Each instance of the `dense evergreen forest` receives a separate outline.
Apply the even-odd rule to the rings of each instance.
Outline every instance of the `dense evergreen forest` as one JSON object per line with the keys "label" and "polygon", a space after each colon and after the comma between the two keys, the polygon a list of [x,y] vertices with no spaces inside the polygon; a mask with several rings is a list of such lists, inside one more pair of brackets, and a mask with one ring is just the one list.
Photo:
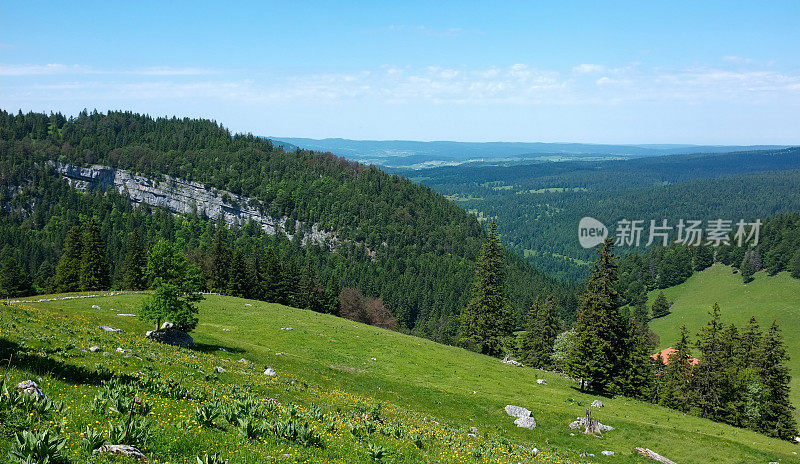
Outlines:
{"label": "dense evergreen forest", "polygon": [[[679,155],[618,161],[574,162],[547,162],[501,166],[478,164],[400,172],[448,196],[466,209],[497,220],[503,242],[524,256],[538,268],[562,278],[578,281],[588,277],[593,250],[580,248],[575,229],[581,217],[591,216],[604,223],[614,236],[616,222],[622,219],[649,221],[667,219],[673,226],[680,219],[705,221],[718,218],[750,221],[800,209],[800,147],[776,150],[715,154]],[[635,251],[633,247],[621,247],[617,250],[622,255]]]}
{"label": "dense evergreen forest", "polygon": [[[0,260],[26,282],[15,293],[90,289],[72,277],[61,278],[59,271],[80,269],[81,264],[64,261],[87,258],[80,251],[97,247],[86,240],[102,241],[108,276],[100,287],[129,288],[144,285],[130,269],[162,238],[180,245],[190,260],[202,267],[205,290],[329,310],[331,294],[348,297],[357,307],[363,303],[383,320],[394,318],[399,329],[440,341],[454,342],[461,312],[470,297],[469,288],[478,254],[486,235],[479,222],[447,199],[404,178],[328,154],[297,150],[288,154],[262,138],[236,134],[208,120],[155,118],[126,112],[84,112],[71,119],[58,114],[0,112]],[[225,226],[199,213],[181,216],[144,205],[135,207],[112,189],[82,193],[72,188],[49,166],[48,160],[84,166],[96,164],[125,169],[154,178],[169,175],[250,197],[250,204],[275,217],[286,216],[334,232],[342,240],[334,251],[315,245],[304,246],[283,234],[265,235],[256,224]],[[537,271],[513,253],[505,252],[506,284],[518,326],[522,324],[523,312],[537,296],[556,295],[565,320],[574,315],[576,287],[562,284]]]}

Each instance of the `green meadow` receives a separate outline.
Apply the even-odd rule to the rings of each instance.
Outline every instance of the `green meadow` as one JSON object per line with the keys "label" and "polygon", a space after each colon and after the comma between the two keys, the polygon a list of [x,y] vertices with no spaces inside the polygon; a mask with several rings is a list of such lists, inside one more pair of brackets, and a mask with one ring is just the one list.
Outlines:
{"label": "green meadow", "polygon": [[[113,419],[90,411],[89,402],[99,389],[102,375],[139,375],[145,370],[200,394],[199,399],[170,399],[165,392],[146,393],[153,406],[153,437],[145,450],[154,462],[195,462],[195,456],[215,450],[233,462],[589,462],[644,463],[631,452],[637,446],[649,448],[679,463],[799,462],[800,446],[626,398],[601,398],[606,407],[593,410],[599,421],[616,428],[600,437],[586,436],[567,427],[597,396],[580,393],[573,382],[556,374],[502,364],[499,360],[456,348],[330,316],[273,304],[222,296],[209,296],[200,304],[200,323],[193,333],[195,349],[167,347],[149,341],[140,336],[151,326],[128,314],[137,314],[146,295],[125,295],[1,306],[0,338],[7,350],[22,353],[9,372],[12,382],[41,376],[44,391],[65,404],[62,421],[70,462],[101,461],[80,450],[80,434],[87,424],[102,430]],[[269,414],[285,419],[293,407],[320,434],[324,447],[303,446],[271,436],[249,439],[219,417],[210,427],[196,422],[192,412],[199,404],[232,402],[243,389],[260,398],[271,398],[282,406]],[[537,423],[535,430],[517,428],[503,409],[508,403],[530,408]],[[362,413],[377,407],[383,412],[377,426]],[[4,457],[11,443],[8,427],[4,426],[1,451]],[[368,451],[383,446],[388,456],[376,460]],[[108,333],[96,328],[99,324],[121,328],[123,333]],[[274,378],[262,375],[267,366],[278,372]],[[102,347],[98,352],[83,351],[94,345]],[[601,456],[603,450],[613,451],[615,456]],[[537,379],[546,379],[547,385],[537,385]],[[115,349],[131,350],[130,356]],[[325,416],[312,413],[321,408]]]}

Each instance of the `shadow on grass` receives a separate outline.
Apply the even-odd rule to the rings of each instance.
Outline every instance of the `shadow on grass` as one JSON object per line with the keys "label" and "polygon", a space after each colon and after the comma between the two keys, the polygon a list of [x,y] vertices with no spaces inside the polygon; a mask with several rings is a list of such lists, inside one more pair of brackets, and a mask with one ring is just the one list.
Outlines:
{"label": "shadow on grass", "polygon": [[192,350],[208,354],[224,350],[224,351],[238,354],[245,353],[245,349],[237,348],[215,344],[199,343],[195,343],[187,347]]}
{"label": "shadow on grass", "polygon": [[112,375],[110,371],[101,371],[91,370],[59,361],[50,357],[31,353],[16,343],[6,339],[0,338],[0,359],[4,370],[8,359],[13,355],[11,359],[11,366],[20,369],[26,370],[37,376],[46,376],[59,379],[65,382],[73,384],[100,385],[102,381],[110,379]]}

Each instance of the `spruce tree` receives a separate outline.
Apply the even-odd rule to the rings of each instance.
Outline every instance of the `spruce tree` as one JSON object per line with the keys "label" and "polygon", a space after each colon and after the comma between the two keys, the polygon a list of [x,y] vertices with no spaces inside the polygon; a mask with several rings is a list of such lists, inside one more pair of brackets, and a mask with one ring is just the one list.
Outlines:
{"label": "spruce tree", "polygon": [[8,298],[28,295],[31,291],[30,283],[27,275],[15,258],[7,258],[3,263],[0,273],[0,298]]}
{"label": "spruce tree", "polygon": [[741,346],[743,363],[745,368],[751,367],[755,361],[755,357],[760,347],[761,342],[763,338],[763,334],[756,320],[755,316],[751,316],[751,317],[741,336]]}
{"label": "spruce tree", "polygon": [[525,364],[533,367],[543,369],[551,369],[554,342],[559,332],[559,325],[557,315],[557,304],[553,296],[549,296],[544,302],[537,298],[527,316],[525,336],[522,341],[522,348]]}
{"label": "spruce tree", "polygon": [[602,391],[612,384],[616,376],[621,375],[624,364],[624,341],[626,332],[619,310],[620,305],[619,296],[616,258],[613,254],[613,240],[607,237],[602,247],[598,249],[598,258],[593,269],[585,291],[581,298],[581,305],[578,312],[578,319],[575,326],[576,333],[574,342],[566,360],[566,371],[570,376],[581,379],[581,391],[585,388],[587,382],[595,389]]}
{"label": "spruce tree", "polygon": [[779,327],[774,320],[763,339],[756,358],[756,366],[764,388],[764,403],[757,430],[770,436],[792,441],[798,434],[798,427],[793,415],[794,408],[789,399],[789,384],[791,379],[789,369],[786,364],[789,360]]}
{"label": "spruce tree", "polygon": [[652,305],[651,312],[653,319],[665,316],[669,314],[671,305],[666,298],[663,292],[659,292],[657,296]]}
{"label": "spruce tree", "polygon": [[476,269],[471,299],[462,313],[460,330],[462,342],[482,353],[493,356],[502,355],[502,339],[511,333],[513,326],[512,308],[505,294],[503,252],[502,246],[497,235],[497,225],[493,222],[489,223],[489,234],[482,248]]}
{"label": "spruce tree", "polygon": [[54,293],[74,292],[79,291],[81,287],[81,278],[80,280],[82,257],[83,235],[80,226],[74,226],[68,232],[65,238],[61,256],[55,270],[55,274],[52,281],[52,289]]}
{"label": "spruce tree", "polygon": [[724,406],[723,401],[724,391],[728,388],[725,363],[734,361],[723,359],[723,326],[720,319],[720,307],[715,302],[710,313],[711,319],[698,335],[697,347],[700,354],[700,361],[694,372],[694,379],[697,385],[698,403],[701,417],[717,420],[724,414]]}
{"label": "spruce tree", "polygon": [[331,276],[328,281],[324,295],[325,302],[324,303],[324,312],[330,314],[339,315],[339,296],[340,290],[338,282],[335,276]]}
{"label": "spruce tree", "polygon": [[690,361],[691,355],[689,348],[689,343],[688,332],[685,326],[682,326],[680,339],[678,343],[674,348],[675,350],[666,362],[660,381],[661,387],[659,397],[659,404],[663,406],[685,412],[689,411],[693,399],[692,390],[692,373],[693,367]]}
{"label": "spruce tree", "polygon": [[110,285],[109,267],[106,254],[106,246],[101,234],[100,228],[96,220],[93,216],[86,225],[83,238],[81,272],[80,281],[82,290],[87,291],[108,289]]}
{"label": "spruce tree", "polygon": [[210,280],[209,285],[212,291],[223,294],[228,292],[229,287],[229,272],[231,267],[232,255],[228,242],[228,229],[221,215],[216,226],[216,231],[213,243],[211,249],[211,259]]}
{"label": "spruce tree", "polygon": [[624,395],[642,399],[651,399],[654,393],[654,367],[650,352],[648,340],[648,328],[646,324],[640,323],[635,318],[628,324],[628,332],[625,341],[625,355],[623,361],[623,373],[615,382],[615,391]]}
{"label": "spruce tree", "polygon": [[244,298],[247,297],[247,270],[245,260],[240,249],[236,248],[232,254],[232,256],[227,273],[228,278],[225,293],[232,296]]}
{"label": "spruce tree", "polygon": [[296,304],[298,308],[317,310],[316,297],[316,279],[310,259],[307,259],[302,271],[298,284],[298,291],[296,297]]}
{"label": "spruce tree", "polygon": [[272,302],[282,302],[284,290],[282,284],[283,280],[281,267],[273,247],[271,245],[267,247],[263,261],[260,278],[262,289],[262,294],[265,301]]}
{"label": "spruce tree", "polygon": [[144,274],[147,261],[147,253],[141,235],[141,230],[136,228],[130,232],[126,240],[125,251],[121,272],[122,276],[121,281],[121,288],[128,290],[142,290],[148,287]]}

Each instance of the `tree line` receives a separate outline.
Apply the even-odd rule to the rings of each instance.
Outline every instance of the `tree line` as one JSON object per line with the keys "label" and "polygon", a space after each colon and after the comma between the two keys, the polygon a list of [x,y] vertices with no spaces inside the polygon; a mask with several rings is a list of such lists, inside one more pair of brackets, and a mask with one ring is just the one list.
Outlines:
{"label": "tree line", "polygon": [[[793,440],[798,431],[788,394],[790,379],[785,346],[778,326],[775,322],[763,333],[753,317],[745,328],[722,324],[719,305],[715,304],[710,313],[710,320],[699,332],[693,346],[684,326],[680,342],[666,359],[652,355],[659,340],[648,326],[650,315],[635,306],[626,311],[618,257],[613,254],[613,240],[609,237],[598,250],[598,257],[580,300],[577,319],[568,331],[558,317],[557,303],[554,298],[537,299],[528,313],[526,331],[516,354],[530,367],[560,370],[578,381],[581,390],[632,397],[787,440]],[[496,227],[492,224],[476,270],[472,298],[462,314],[461,341],[465,347],[496,357],[509,349],[506,340],[513,330],[509,301],[503,291],[503,269]],[[661,293],[652,306],[654,314],[669,308],[666,300]],[[692,347],[697,350],[697,358],[692,357]]]}

